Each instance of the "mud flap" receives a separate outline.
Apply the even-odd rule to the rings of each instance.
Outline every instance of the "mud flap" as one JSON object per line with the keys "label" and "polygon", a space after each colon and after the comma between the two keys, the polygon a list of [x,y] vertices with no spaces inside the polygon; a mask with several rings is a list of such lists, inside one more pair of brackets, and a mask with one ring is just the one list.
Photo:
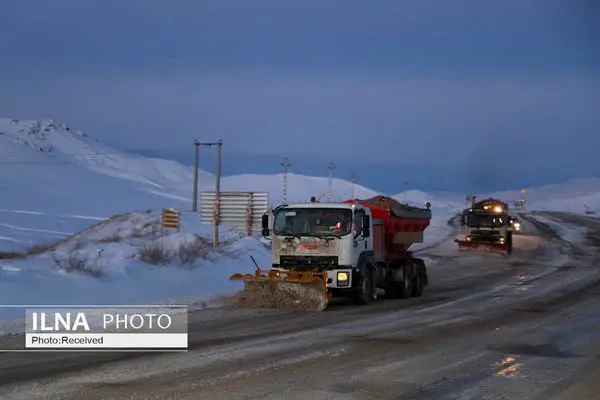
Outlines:
{"label": "mud flap", "polygon": [[326,283],[326,274],[314,273],[283,272],[270,270],[266,275],[245,275],[235,274],[229,280],[244,280],[244,290],[236,295],[235,305],[240,308],[260,308],[309,311],[319,312],[325,310],[329,302],[330,295],[327,290]]}

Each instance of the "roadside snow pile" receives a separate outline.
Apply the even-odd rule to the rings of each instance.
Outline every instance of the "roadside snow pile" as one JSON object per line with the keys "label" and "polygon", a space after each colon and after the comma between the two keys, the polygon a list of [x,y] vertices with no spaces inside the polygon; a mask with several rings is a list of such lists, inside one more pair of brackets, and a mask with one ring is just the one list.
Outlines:
{"label": "roadside snow pile", "polygon": [[589,229],[585,227],[566,223],[564,221],[555,219],[549,216],[541,215],[535,211],[532,216],[534,219],[544,224],[558,234],[558,235],[569,243],[575,245],[583,246],[587,245]]}
{"label": "roadside snow pile", "polygon": [[528,208],[533,210],[562,211],[580,214],[586,214],[593,216],[600,214],[600,192],[589,195],[564,199],[551,199],[535,201],[528,205]]}
{"label": "roadside snow pile", "polygon": [[[256,239],[222,227],[220,234],[221,243],[218,249],[212,249],[212,228],[200,224],[197,213],[182,214],[180,231],[160,237],[160,210],[149,211],[118,215],[56,243],[40,246],[40,250],[32,254],[22,253],[0,260],[0,303],[7,305],[36,305],[134,304],[158,302],[162,304],[168,299],[179,304],[205,304],[217,296],[229,294],[241,289],[239,282],[228,281],[228,277],[236,272],[251,272],[255,268],[248,256],[252,255],[262,265],[270,265],[270,252]],[[0,322],[23,316],[23,308],[0,308]]]}

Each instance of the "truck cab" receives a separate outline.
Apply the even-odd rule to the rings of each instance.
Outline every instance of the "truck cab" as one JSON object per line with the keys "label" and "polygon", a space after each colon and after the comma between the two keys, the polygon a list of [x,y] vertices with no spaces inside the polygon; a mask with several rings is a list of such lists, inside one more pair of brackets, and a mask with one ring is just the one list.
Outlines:
{"label": "truck cab", "polygon": [[508,211],[507,203],[491,198],[473,204],[470,208],[463,213],[462,218],[462,225],[467,228],[467,235],[464,241],[458,241],[460,246],[471,247],[475,247],[479,245],[485,245],[491,248],[497,247],[504,249],[508,253],[512,253],[512,235],[513,227]]}
{"label": "truck cab", "polygon": [[272,232],[270,232],[267,214],[263,218],[263,236],[271,236],[272,264],[273,269],[300,271],[328,271],[327,285],[329,289],[349,289],[356,288],[367,257],[373,250],[372,233],[372,216],[369,208],[356,204],[323,204],[314,202],[284,205],[273,210]]}

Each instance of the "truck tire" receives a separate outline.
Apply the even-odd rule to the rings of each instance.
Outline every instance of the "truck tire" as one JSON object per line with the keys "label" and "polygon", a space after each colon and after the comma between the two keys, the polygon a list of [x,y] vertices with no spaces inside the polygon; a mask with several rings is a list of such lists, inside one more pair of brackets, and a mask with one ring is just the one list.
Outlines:
{"label": "truck tire", "polygon": [[409,270],[410,268],[404,263],[393,266],[397,270],[402,270],[403,280],[400,282],[389,282],[387,287],[385,287],[385,296],[388,298],[407,298],[411,296],[412,286],[412,281],[409,277],[407,280],[407,276],[410,276]]}
{"label": "truck tire", "polygon": [[427,269],[424,260],[419,258],[415,258],[414,261],[420,272],[421,272],[424,284],[424,288],[425,287],[429,285]]}
{"label": "truck tire", "polygon": [[417,264],[415,268],[416,268],[416,273],[414,279],[413,277],[411,296],[414,297],[419,297],[423,295],[424,289],[426,285],[426,279],[425,270],[423,266]]}
{"label": "truck tire", "polygon": [[411,297],[413,290],[413,281],[414,277],[411,276],[411,271],[415,268],[414,264],[406,264],[403,268],[403,280],[400,284],[399,290],[399,294],[401,298],[407,298]]}
{"label": "truck tire", "polygon": [[513,247],[513,243],[512,232],[508,232],[507,235],[506,241],[507,245],[507,253],[508,255],[512,254]]}
{"label": "truck tire", "polygon": [[365,267],[356,295],[356,299],[359,305],[364,305],[369,304],[373,297],[372,271],[366,268]]}

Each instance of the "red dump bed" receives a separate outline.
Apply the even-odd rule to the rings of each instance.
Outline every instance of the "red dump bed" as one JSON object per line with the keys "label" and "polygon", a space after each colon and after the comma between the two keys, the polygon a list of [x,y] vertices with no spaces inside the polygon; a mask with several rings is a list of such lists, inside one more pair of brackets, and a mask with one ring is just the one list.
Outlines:
{"label": "red dump bed", "polygon": [[423,242],[423,233],[430,223],[431,217],[431,211],[428,209],[409,206],[398,202],[391,198],[384,196],[377,196],[367,200],[349,200],[344,202],[347,204],[359,204],[370,209],[373,221],[373,230],[372,234],[375,251],[375,259],[378,261],[392,261],[396,259],[404,258],[408,255],[407,250],[412,244]]}

